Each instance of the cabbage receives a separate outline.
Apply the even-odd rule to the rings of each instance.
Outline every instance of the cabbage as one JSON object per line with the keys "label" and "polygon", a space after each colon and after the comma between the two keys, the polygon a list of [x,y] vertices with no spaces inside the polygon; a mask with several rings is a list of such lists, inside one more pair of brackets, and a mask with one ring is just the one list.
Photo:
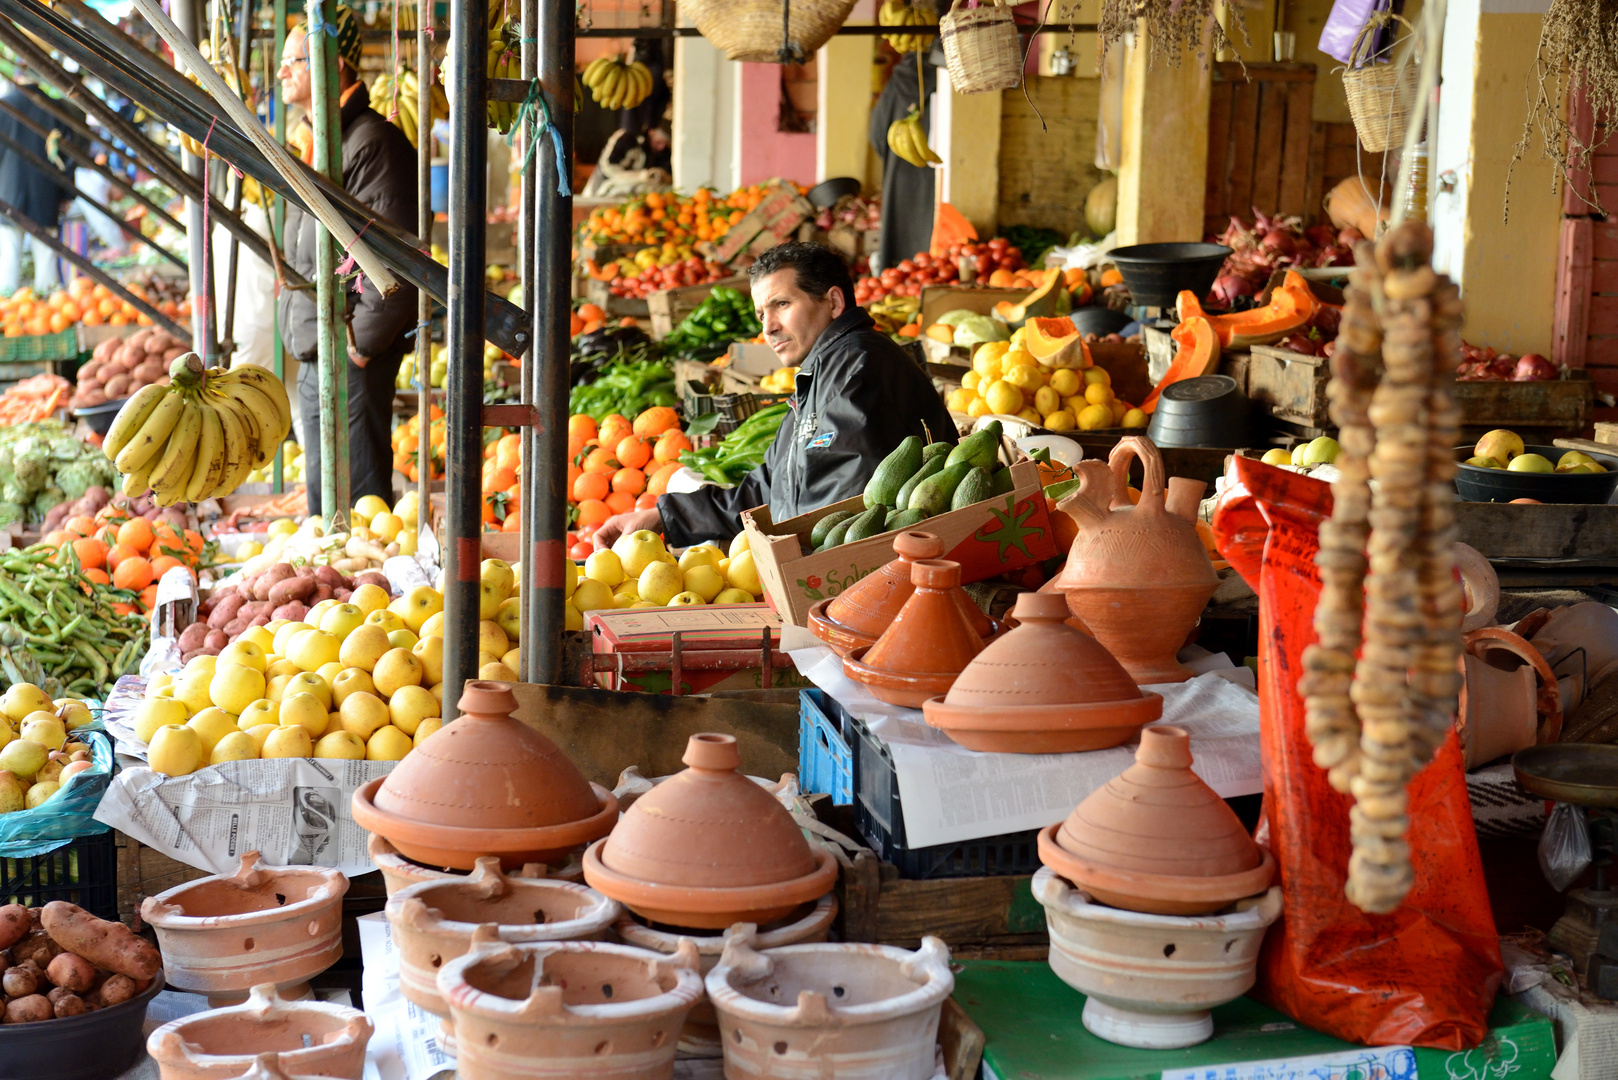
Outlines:
{"label": "cabbage", "polygon": [[969,346],[992,341],[1007,341],[1011,337],[1005,324],[989,316],[973,314],[957,323],[955,327],[954,344]]}
{"label": "cabbage", "polygon": [[978,313],[963,308],[949,311],[935,320],[935,323],[955,327],[959,325],[963,320],[973,317]]}

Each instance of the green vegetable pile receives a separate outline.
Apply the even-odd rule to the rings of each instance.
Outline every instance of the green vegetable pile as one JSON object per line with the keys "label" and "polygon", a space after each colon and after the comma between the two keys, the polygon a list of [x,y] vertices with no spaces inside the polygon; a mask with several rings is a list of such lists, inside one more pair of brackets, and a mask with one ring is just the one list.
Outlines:
{"label": "green vegetable pile", "polygon": [[600,377],[589,383],[576,386],[570,391],[569,414],[586,414],[598,422],[609,414],[616,413],[631,419],[646,409],[655,406],[675,406],[678,402],[672,368],[660,359],[621,360],[603,367]]}
{"label": "green vegetable pile", "polygon": [[1027,265],[1031,267],[1039,267],[1043,265],[1041,260],[1049,249],[1062,243],[1065,237],[1054,229],[1033,227],[1024,225],[1014,225],[1000,232],[1012,245],[1020,250]]}
{"label": "green vegetable pile", "polygon": [[136,593],[93,581],[85,576],[70,544],[58,548],[37,544],[0,555],[0,679],[6,686],[25,681],[39,686],[54,698],[65,695],[103,697],[117,678],[137,669],[147,641],[147,620],[137,613],[119,614],[114,605],[135,603]]}
{"label": "green vegetable pile", "polygon": [[700,359],[710,359],[726,351],[731,343],[756,337],[762,329],[756,317],[750,296],[732,288],[718,286],[660,343],[668,354]]}
{"label": "green vegetable pile", "polygon": [[81,498],[92,485],[114,488],[122,481],[114,465],[101,453],[73,436],[65,423],[53,419],[0,428],[0,527],[21,522],[40,522],[53,506]]}
{"label": "green vegetable pile", "polygon": [[733,486],[762,462],[790,408],[788,404],[783,402],[766,408],[750,416],[720,442],[710,448],[684,451],[680,456],[681,463],[703,474],[707,478],[724,487]]}

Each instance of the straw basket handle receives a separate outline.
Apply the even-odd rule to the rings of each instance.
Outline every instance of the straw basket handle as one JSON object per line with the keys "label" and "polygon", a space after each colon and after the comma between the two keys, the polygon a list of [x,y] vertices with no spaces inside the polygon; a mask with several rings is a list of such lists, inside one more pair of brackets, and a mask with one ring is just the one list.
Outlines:
{"label": "straw basket handle", "polygon": [[[1370,65],[1381,54],[1371,53],[1370,48],[1376,33],[1383,28],[1396,21],[1404,26],[1408,36],[1416,38],[1416,47],[1418,56],[1421,48],[1421,37],[1416,34],[1413,26],[1403,16],[1390,12],[1378,12],[1363,25],[1356,36],[1351,49],[1348,67],[1353,70]],[[1384,49],[1382,54],[1390,54],[1398,43],[1398,38]]]}

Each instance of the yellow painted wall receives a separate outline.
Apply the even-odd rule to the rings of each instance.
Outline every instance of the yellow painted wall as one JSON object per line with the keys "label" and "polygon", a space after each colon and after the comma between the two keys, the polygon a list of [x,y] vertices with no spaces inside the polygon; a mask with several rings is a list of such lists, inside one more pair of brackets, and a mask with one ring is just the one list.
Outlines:
{"label": "yellow painted wall", "polygon": [[1202,236],[1208,145],[1210,68],[1187,54],[1177,66],[1162,58],[1151,64],[1148,44],[1142,31],[1126,57],[1117,233],[1119,245],[1200,240]]}
{"label": "yellow painted wall", "polygon": [[870,74],[876,39],[868,36],[835,35],[818,51],[817,181],[835,177],[865,178],[868,159],[868,127],[872,99]]}
{"label": "yellow painted wall", "polygon": [[949,129],[946,141],[945,164],[935,191],[938,197],[947,201],[968,219],[981,236],[991,235],[996,230],[1000,181],[1001,93],[955,93],[946,71],[939,70],[937,96],[949,95],[948,103],[941,102],[940,115],[948,117]]}

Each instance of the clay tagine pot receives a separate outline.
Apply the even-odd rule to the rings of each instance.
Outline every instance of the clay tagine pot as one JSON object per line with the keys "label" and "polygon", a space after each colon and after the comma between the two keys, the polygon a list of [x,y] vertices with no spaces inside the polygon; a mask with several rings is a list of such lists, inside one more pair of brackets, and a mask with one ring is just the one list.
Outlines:
{"label": "clay tagine pot", "polygon": [[969,749],[988,752],[1047,753],[1086,751],[1121,745],[1162,714],[1161,696],[1142,692],[1119,663],[1092,637],[1066,624],[1069,614],[1066,598],[1060,593],[1022,593],[1012,613],[1019,625],[979,653],[963,670],[946,696],[931,698],[922,705],[926,721]]}
{"label": "clay tagine pot", "polygon": [[942,1005],[953,989],[948,950],[940,939],[927,935],[916,953],[890,946],[850,943],[804,944],[756,952],[748,934],[733,936],[718,966],[706,975],[707,992],[720,1021],[727,1077],[834,1077],[843,1080],[930,1080],[935,1074],[937,1032]]}
{"label": "clay tagine pot", "polygon": [[498,855],[504,869],[515,870],[530,862],[563,865],[573,850],[608,833],[618,817],[617,800],[609,790],[590,783],[550,739],[515,719],[516,697],[502,683],[468,682],[460,700],[461,717],[439,731],[386,776],[365,784],[352,796],[353,819],[372,833],[384,836],[402,856],[423,866],[471,870],[479,856]]}
{"label": "clay tagine pot", "polygon": [[[916,560],[942,558],[945,552],[944,542],[936,534],[920,531],[906,531],[894,536],[893,547],[896,557],[838,595],[817,602],[808,613],[809,630],[845,657],[854,650],[871,646],[892,623],[914,590],[911,567]],[[984,613],[963,590],[954,594],[968,620],[986,643],[1002,632],[1004,627]]]}
{"label": "clay tagine pot", "polygon": [[739,772],[741,758],[734,736],[704,733],[691,736],[683,761],[689,767],[641,795],[607,838],[592,845],[584,855],[585,882],[653,922],[678,927],[721,929],[737,922],[770,922],[831,891],[839,869],[831,852],[810,845],[788,811],[767,792]]}
{"label": "clay tagine pot", "polygon": [[1268,889],[1274,873],[1274,857],[1251,839],[1232,810],[1191,769],[1190,735],[1181,727],[1162,725],[1143,729],[1135,763],[1083,800],[1064,822],[1043,828],[1038,839],[1040,861],[1102,903],[1118,908],[1167,915],[1204,915]]}
{"label": "clay tagine pot", "polygon": [[555,942],[520,945],[482,942],[465,955],[446,964],[438,976],[439,993],[449,1007],[454,1028],[458,1075],[469,1080],[612,1078],[616,1080],[662,1080],[672,1076],[680,1025],[703,991],[695,950],[688,943],[672,958],[621,945],[598,942]]}
{"label": "clay tagine pot", "polygon": [[1281,887],[1273,886],[1262,895],[1237,902],[1229,913],[1191,917],[1148,914],[1100,905],[1045,866],[1032,879],[1032,893],[1045,909],[1050,939],[1049,964],[1064,982],[1088,996],[1081,1021],[1094,1034],[1113,1043],[1140,1048],[1163,1049],[1186,1047],[1205,1041],[1214,1032],[1209,1010],[1239,997],[1254,985],[1259,951],[1266,930],[1281,914]]}
{"label": "clay tagine pot", "polygon": [[168,984],[175,989],[207,994],[215,1005],[240,1002],[255,985],[274,984],[289,998],[299,996],[309,979],[330,967],[342,956],[342,900],[350,884],[341,871],[313,866],[277,867],[264,865],[258,851],[244,853],[238,873],[196,879],[144,900],[139,911],[143,920],[155,928]]}
{"label": "clay tagine pot", "polygon": [[[460,872],[440,870],[423,866],[403,857],[385,837],[371,833],[366,846],[372,862],[382,874],[387,896],[391,896],[405,888],[428,881],[464,880],[467,875]],[[510,877],[582,882],[582,862],[574,855],[564,867],[554,870],[541,863],[527,863],[519,870],[506,875]]]}
{"label": "clay tagine pot", "polygon": [[[722,932],[713,934],[682,934],[651,927],[626,914],[613,928],[625,944],[671,956],[683,941],[691,941],[697,947],[701,973],[705,975],[719,963],[728,939],[753,924],[736,924]],[[835,894],[829,893],[782,920],[753,929],[752,947],[763,950],[791,945],[825,942],[838,909]],[[705,996],[691,1009],[681,1033],[679,1050],[691,1056],[712,1058],[721,1056],[722,1049],[716,1014]]]}
{"label": "clay tagine pot", "polygon": [[917,560],[911,564],[914,591],[882,636],[870,648],[856,649],[843,659],[844,674],[865,686],[881,701],[917,709],[929,698],[946,694],[962,670],[983,648],[983,639],[962,613],[956,593],[960,593],[960,565],[947,560]]}
{"label": "clay tagine pot", "polygon": [[[1139,685],[1184,681],[1194,674],[1175,657],[1220,580],[1195,529],[1196,506],[1205,484],[1176,476],[1165,485],[1162,457],[1149,439],[1129,435],[1112,450],[1107,467],[1093,461],[1079,462],[1080,488],[1058,505],[1079,525],[1066,564],[1055,580],[1055,588],[1066,595],[1071,609]],[[1139,502],[1131,507],[1128,497],[1128,458],[1133,455],[1142,460],[1145,476]]]}
{"label": "clay tagine pot", "polygon": [[407,999],[435,1014],[447,1018],[449,1010],[437,993],[436,975],[445,962],[461,956],[478,940],[526,943],[545,941],[602,939],[622,911],[616,902],[588,887],[563,881],[509,877],[501,873],[497,857],[481,857],[471,876],[416,884],[389,898],[385,909],[399,953],[401,991]]}
{"label": "clay tagine pot", "polygon": [[281,1069],[295,1075],[312,1075],[360,1080],[364,1073],[365,1049],[374,1027],[360,1010],[316,1001],[288,1002],[279,997],[273,985],[254,986],[246,1003],[189,1015],[160,1026],[147,1039],[147,1051],[158,1064],[161,1080],[228,1080],[239,1077],[254,1065],[259,1053],[279,1053]]}
{"label": "clay tagine pot", "polygon": [[282,1068],[279,1055],[274,1053],[265,1053],[257,1056],[253,1065],[247,1072],[241,1075],[240,1080],[319,1080],[319,1078],[308,1076],[294,1076],[289,1074]]}

